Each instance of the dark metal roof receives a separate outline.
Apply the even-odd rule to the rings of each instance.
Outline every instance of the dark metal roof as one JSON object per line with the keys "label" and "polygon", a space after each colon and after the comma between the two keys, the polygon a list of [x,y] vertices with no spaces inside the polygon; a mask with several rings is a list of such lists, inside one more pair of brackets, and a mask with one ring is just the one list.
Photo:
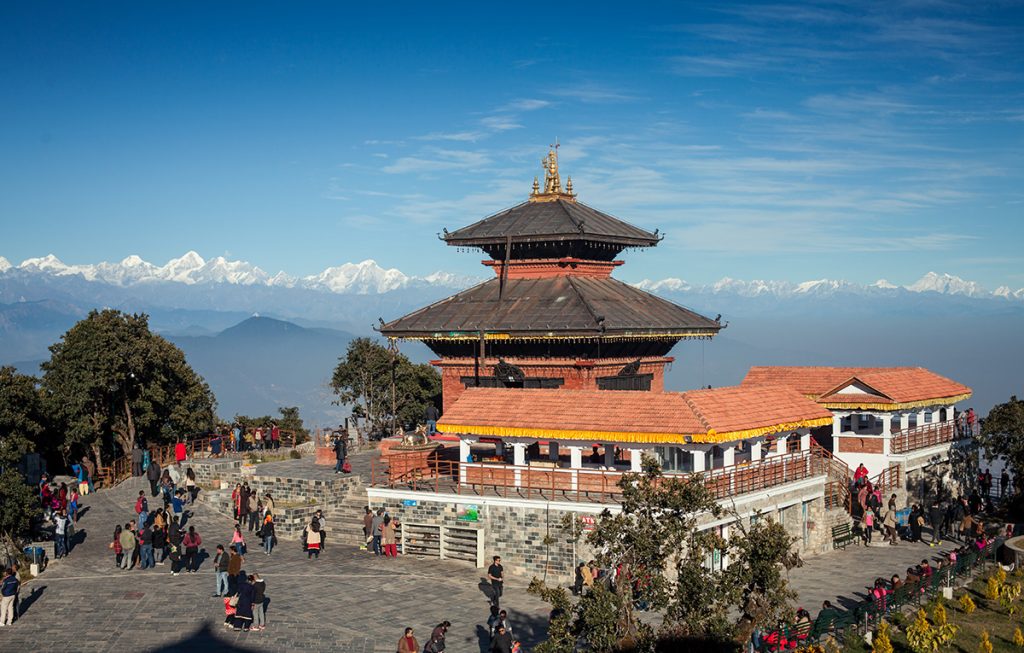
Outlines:
{"label": "dark metal roof", "polygon": [[504,243],[509,235],[516,242],[529,242],[583,240],[621,244],[625,247],[642,247],[656,245],[660,238],[654,233],[646,231],[586,205],[572,200],[559,199],[552,201],[528,201],[483,219],[475,223],[444,235],[444,240],[450,245],[469,245],[473,246]]}
{"label": "dark metal roof", "polygon": [[624,335],[680,337],[687,335],[714,335],[722,327],[719,323],[673,303],[612,278],[576,277],[561,276],[545,278],[508,279],[499,301],[500,280],[495,278],[381,326],[381,333],[389,337],[438,338],[481,331],[517,335],[542,335],[548,333],[585,336]]}

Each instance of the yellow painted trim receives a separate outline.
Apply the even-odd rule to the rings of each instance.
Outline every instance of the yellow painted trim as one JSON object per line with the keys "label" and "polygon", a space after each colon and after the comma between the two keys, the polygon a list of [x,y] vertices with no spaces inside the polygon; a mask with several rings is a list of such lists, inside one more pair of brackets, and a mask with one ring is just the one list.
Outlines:
{"label": "yellow painted trim", "polygon": [[[601,341],[662,339],[669,338],[677,339],[690,338],[710,338],[716,335],[716,331],[709,329],[705,331],[689,332],[667,332],[647,334],[596,335],[559,335],[552,333],[537,335],[513,335],[506,333],[484,333],[484,341],[497,340],[528,341],[546,340],[566,341],[603,340]],[[395,336],[389,338],[393,339],[415,341],[479,341],[479,334],[465,332],[458,335],[445,335],[437,334],[426,336]]]}
{"label": "yellow painted trim", "polygon": [[677,444],[696,443],[717,443],[757,437],[765,435],[804,428],[810,428],[832,424],[833,420],[829,417],[798,421],[745,430],[718,433],[712,429],[705,433],[686,434],[676,433],[632,432],[550,429],[452,424],[442,421],[438,423],[438,429],[442,432],[501,437],[520,437],[565,440],[602,441],[614,441],[649,444],[672,443]]}
{"label": "yellow painted trim", "polygon": [[823,401],[821,404],[825,408],[837,410],[851,409],[887,411],[902,410],[927,407],[939,404],[953,404],[967,399],[971,397],[973,393],[969,392],[964,394],[948,397],[941,397],[913,402],[897,403],[844,403]]}

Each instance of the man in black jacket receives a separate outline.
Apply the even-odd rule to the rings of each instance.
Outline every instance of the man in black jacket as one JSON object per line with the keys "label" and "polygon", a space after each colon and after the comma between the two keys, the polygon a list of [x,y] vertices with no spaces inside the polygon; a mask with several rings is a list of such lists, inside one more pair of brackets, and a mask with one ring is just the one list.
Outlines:
{"label": "man in black jacket", "polygon": [[343,435],[339,435],[335,440],[334,449],[336,456],[336,460],[335,473],[342,473],[344,462],[347,456],[347,448],[346,439]]}
{"label": "man in black jacket", "polygon": [[945,510],[938,499],[934,499],[929,510],[929,517],[931,524],[931,539],[929,545],[934,547],[942,544],[942,533],[941,528],[945,514]]}
{"label": "man in black jacket", "polygon": [[146,476],[150,483],[152,496],[158,496],[158,485],[161,475],[161,469],[158,463],[154,459],[149,465],[146,472]]}

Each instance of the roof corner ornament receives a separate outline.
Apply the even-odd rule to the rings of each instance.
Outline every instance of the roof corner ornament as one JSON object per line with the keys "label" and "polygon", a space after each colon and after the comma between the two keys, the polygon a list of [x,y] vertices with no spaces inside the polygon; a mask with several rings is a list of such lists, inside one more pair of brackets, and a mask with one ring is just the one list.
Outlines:
{"label": "roof corner ornament", "polygon": [[560,199],[575,201],[575,194],[573,193],[571,176],[568,180],[567,187],[563,190],[559,174],[557,149],[561,146],[556,139],[555,143],[551,145],[547,156],[540,161],[545,173],[545,180],[541,191],[539,179],[535,177],[532,191],[530,195],[530,201],[554,201]]}

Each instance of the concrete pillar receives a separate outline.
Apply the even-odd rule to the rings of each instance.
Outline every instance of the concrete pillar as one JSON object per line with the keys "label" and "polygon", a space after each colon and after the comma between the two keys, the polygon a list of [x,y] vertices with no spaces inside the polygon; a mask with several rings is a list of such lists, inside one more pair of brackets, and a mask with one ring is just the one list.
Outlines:
{"label": "concrete pillar", "polygon": [[841,432],[841,422],[843,416],[837,413],[833,413],[833,427],[832,431],[833,437],[839,436]]}
{"label": "concrete pillar", "polygon": [[751,462],[759,461],[762,457],[762,445],[761,441],[757,441],[750,445],[751,449]]}
{"label": "concrete pillar", "polygon": [[517,442],[512,444],[513,450],[513,463],[518,466],[526,465],[526,452],[527,444]]}
{"label": "concrete pillar", "polygon": [[788,436],[780,436],[776,441],[776,454],[782,454],[786,453],[787,449],[787,444]]}
{"label": "concrete pillar", "polygon": [[469,460],[471,451],[471,445],[475,443],[475,440],[464,438],[460,438],[459,447],[459,454],[460,464],[459,468],[460,482],[465,483],[468,478],[468,473],[464,465]]}
{"label": "concrete pillar", "polygon": [[567,448],[570,454],[570,467],[574,469],[582,468],[582,452],[583,448],[579,446],[568,446]]}
{"label": "concrete pillar", "polygon": [[810,451],[810,446],[811,438],[810,433],[805,433],[800,436],[800,447],[801,451]]}
{"label": "concrete pillar", "polygon": [[920,426],[925,424],[926,423],[925,418],[926,412],[923,410],[918,413],[917,420],[917,425]]}
{"label": "concrete pillar", "polygon": [[706,463],[705,452],[700,450],[691,451],[694,472],[704,472],[706,469]]}
{"label": "concrete pillar", "polygon": [[630,456],[631,470],[633,472],[640,472],[642,469],[642,458],[643,450],[638,448],[632,448],[628,450]]}
{"label": "concrete pillar", "polygon": [[946,421],[952,422],[955,418],[955,406],[951,405],[947,407]]}
{"label": "concrete pillar", "polygon": [[891,435],[892,414],[888,413],[884,413],[879,416],[882,422],[882,435],[887,436]]}
{"label": "concrete pillar", "polygon": [[909,429],[909,424],[910,414],[905,412],[900,414],[900,430],[903,431]]}
{"label": "concrete pillar", "polygon": [[735,446],[725,446],[722,448],[723,454],[723,467],[729,467],[735,464]]}
{"label": "concrete pillar", "polygon": [[522,470],[518,467],[526,465],[526,452],[527,444],[523,443],[512,443],[513,451],[513,462],[516,467],[514,471],[514,487],[521,487],[522,483]]}

